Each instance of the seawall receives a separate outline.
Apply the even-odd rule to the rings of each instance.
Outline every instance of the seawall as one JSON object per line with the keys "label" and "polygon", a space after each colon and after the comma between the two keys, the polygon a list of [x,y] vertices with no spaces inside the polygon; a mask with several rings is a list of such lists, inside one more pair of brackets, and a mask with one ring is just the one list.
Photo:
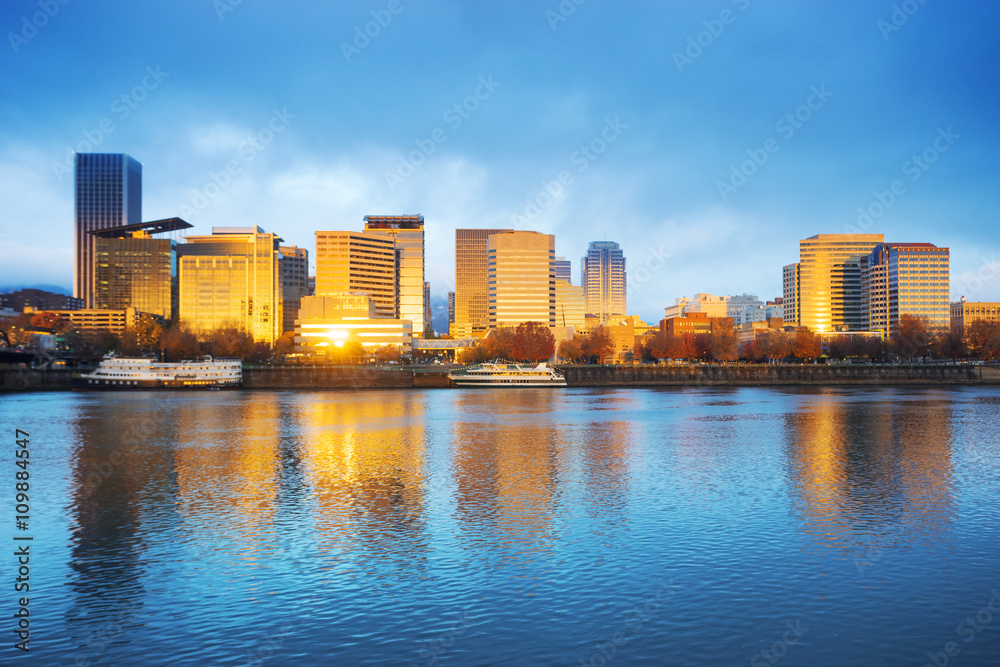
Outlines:
{"label": "seawall", "polygon": [[719,385],[747,386],[764,385],[873,385],[1000,384],[1000,368],[993,366],[981,366],[932,364],[922,365],[839,365],[804,364],[800,365],[713,365],[689,366],[561,366],[569,386],[678,386]]}
{"label": "seawall", "polygon": [[[560,366],[570,387],[673,386],[887,385],[1000,385],[1000,367],[940,364],[884,366],[803,364],[798,365],[610,366]],[[310,389],[446,388],[452,386],[445,369],[426,369],[320,366],[246,367],[243,372],[243,388],[265,390]],[[38,371],[27,368],[0,368],[0,392],[71,389],[72,369],[57,369]]]}

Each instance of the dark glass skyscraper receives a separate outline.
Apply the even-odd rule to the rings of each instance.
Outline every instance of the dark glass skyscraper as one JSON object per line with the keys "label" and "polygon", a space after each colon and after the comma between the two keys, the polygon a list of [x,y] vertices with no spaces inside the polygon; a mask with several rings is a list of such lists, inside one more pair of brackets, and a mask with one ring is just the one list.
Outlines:
{"label": "dark glass skyscraper", "polygon": [[596,241],[590,243],[586,254],[581,261],[582,284],[584,289],[586,302],[586,314],[597,316],[602,323],[613,317],[626,315],[626,261],[617,242]]}
{"label": "dark glass skyscraper", "polygon": [[95,251],[96,239],[90,232],[141,223],[142,164],[126,154],[77,153],[76,157],[75,180],[75,251],[74,296],[82,299],[86,308],[95,308]]}

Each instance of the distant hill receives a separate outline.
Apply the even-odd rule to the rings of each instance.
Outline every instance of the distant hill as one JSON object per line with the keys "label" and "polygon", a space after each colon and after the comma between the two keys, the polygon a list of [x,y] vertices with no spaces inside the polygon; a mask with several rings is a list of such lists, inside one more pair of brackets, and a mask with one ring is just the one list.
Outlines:
{"label": "distant hill", "polygon": [[10,293],[18,291],[22,289],[34,289],[41,290],[58,294],[68,295],[72,295],[72,289],[61,286],[46,284],[23,284],[21,285],[0,287],[0,293]]}

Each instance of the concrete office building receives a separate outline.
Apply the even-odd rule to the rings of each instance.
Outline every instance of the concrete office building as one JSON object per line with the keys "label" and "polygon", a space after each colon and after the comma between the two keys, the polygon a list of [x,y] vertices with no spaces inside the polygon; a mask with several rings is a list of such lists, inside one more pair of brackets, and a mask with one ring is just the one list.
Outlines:
{"label": "concrete office building", "polygon": [[[885,239],[882,234],[819,234],[800,241],[800,255],[797,295],[795,301],[799,321],[793,323],[804,326],[817,333],[836,331],[865,331],[868,321],[862,296],[862,271],[872,250]],[[786,323],[793,324],[792,320],[787,318]]]}
{"label": "concrete office building", "polygon": [[556,327],[555,271],[554,236],[530,231],[513,231],[490,235],[488,239],[488,283],[489,327],[515,326],[524,322],[534,321],[549,327]]}
{"label": "concrete office building", "polygon": [[590,242],[586,255],[581,259],[581,270],[582,284],[585,293],[587,314],[596,316],[601,322],[616,317],[625,316],[627,307],[626,298],[626,261],[618,243],[603,241]]}
{"label": "concrete office building", "polygon": [[906,314],[919,317],[929,329],[945,330],[950,326],[950,250],[927,243],[879,243],[866,259],[862,277],[862,301],[865,308],[867,329],[880,332],[884,336],[894,336],[898,331],[899,318]]}
{"label": "concrete office building", "polygon": [[709,293],[696,293],[693,298],[681,297],[676,299],[674,305],[665,307],[665,319],[679,318],[698,313],[706,314],[709,318],[729,318],[727,296],[716,296]]}
{"label": "concrete office building", "polygon": [[282,289],[282,332],[289,332],[294,330],[294,324],[297,317],[302,297],[309,295],[308,274],[308,250],[294,246],[279,246],[279,267]]}
{"label": "concrete office building", "polygon": [[223,326],[234,326],[244,329],[257,341],[273,345],[283,331],[283,299],[280,275],[280,237],[256,227],[214,228],[212,235],[186,237],[186,243],[177,246],[179,269],[179,312],[181,321],[197,331],[207,331]]}
{"label": "concrete office building", "polygon": [[176,316],[178,307],[178,283],[176,242],[167,238],[152,238],[157,234],[192,228],[190,224],[178,217],[90,232],[95,238],[95,275],[94,288],[95,308],[116,310],[131,308],[169,320]]}
{"label": "concrete office building", "polygon": [[964,296],[959,301],[950,304],[950,325],[952,330],[966,331],[968,327],[977,321],[1000,322],[1000,302],[968,302]]}
{"label": "concrete office building", "polygon": [[449,333],[454,337],[462,338],[480,334],[489,329],[488,262],[488,240],[491,235],[514,231],[507,229],[455,229],[455,302],[454,325]]}
{"label": "concrete office building", "polygon": [[799,326],[800,314],[798,309],[799,299],[799,270],[800,266],[797,262],[783,267],[782,272],[783,300],[783,318],[786,325]]}
{"label": "concrete office building", "polygon": [[142,177],[142,164],[126,154],[77,153],[75,157],[75,212],[74,297],[82,299],[85,308],[95,308],[95,267],[94,258],[96,243],[92,232],[141,223]]}
{"label": "concrete office building", "polygon": [[377,318],[397,318],[399,311],[396,240],[385,236],[346,231],[316,231],[316,271],[315,296],[331,296],[362,293],[370,295],[374,301]]}
{"label": "concrete office building", "polygon": [[572,285],[571,275],[572,271],[571,261],[566,259],[563,257],[556,257],[555,262],[556,280],[564,280]]}
{"label": "concrete office building", "polygon": [[767,318],[766,311],[766,305],[757,296],[744,293],[745,294],[725,297],[727,308],[727,316],[733,318],[735,327],[739,327],[745,323],[763,321]]}
{"label": "concrete office building", "polygon": [[555,302],[556,306],[555,317],[556,327],[564,327],[578,333],[585,325],[585,294],[582,286],[574,286],[568,280],[556,278],[555,283]]}
{"label": "concrete office building", "polygon": [[424,287],[425,280],[424,219],[422,215],[369,215],[364,217],[364,235],[392,239],[395,243],[397,258],[398,307],[396,317],[412,321],[414,337],[423,337],[426,325],[430,325],[425,320]]}

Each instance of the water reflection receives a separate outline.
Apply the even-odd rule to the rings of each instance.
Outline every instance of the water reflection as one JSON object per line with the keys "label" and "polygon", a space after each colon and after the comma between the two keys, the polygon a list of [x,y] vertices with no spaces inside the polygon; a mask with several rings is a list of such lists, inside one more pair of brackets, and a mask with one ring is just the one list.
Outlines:
{"label": "water reflection", "polygon": [[424,404],[419,395],[411,392],[389,392],[374,394],[333,393],[315,397],[301,405],[296,416],[301,421],[303,438],[301,453],[305,477],[315,497],[314,522],[320,536],[318,546],[324,557],[336,560],[356,557],[355,549],[365,550],[369,556],[385,558],[401,570],[422,567],[427,553],[426,494],[424,471],[425,443]]}
{"label": "water reflection", "polygon": [[811,400],[804,401],[799,410],[786,416],[788,427],[785,448],[789,459],[795,503],[804,523],[803,531],[817,542],[853,551],[871,546],[873,540],[882,541],[905,534],[928,537],[944,530],[954,514],[951,490],[951,461],[953,401],[938,399],[933,391],[921,392],[920,400],[901,400],[892,389],[851,399],[838,390],[823,390]]}

